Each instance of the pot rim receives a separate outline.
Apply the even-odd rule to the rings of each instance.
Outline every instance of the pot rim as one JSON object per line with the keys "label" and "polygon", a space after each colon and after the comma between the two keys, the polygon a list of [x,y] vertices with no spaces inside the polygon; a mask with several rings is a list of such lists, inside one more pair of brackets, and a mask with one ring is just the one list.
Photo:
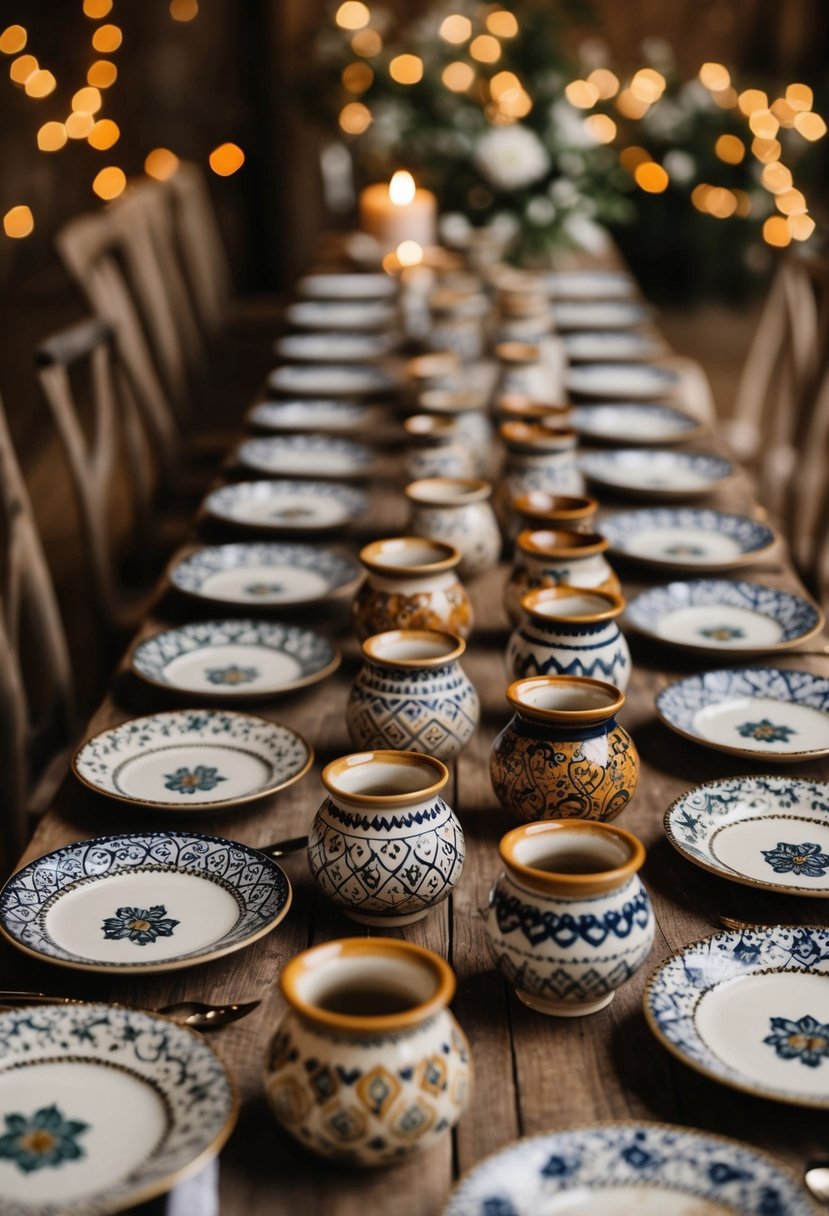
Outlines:
{"label": "pot rim", "polygon": [[[321,783],[329,794],[345,802],[376,811],[383,807],[397,808],[429,800],[439,794],[445,787],[449,778],[448,768],[438,758],[419,752],[388,749],[367,749],[361,752],[350,753],[327,763],[320,774]],[[400,767],[431,768],[435,779],[427,786],[399,793],[365,794],[344,789],[337,782],[337,777],[343,772],[363,764],[368,765],[374,760]]]}
{"label": "pot rim", "polygon": [[[491,497],[492,485],[484,479],[436,476],[415,480],[404,487],[404,494],[412,502],[420,506],[451,507],[460,507],[485,501]],[[428,494],[428,486],[437,491],[436,495]]]}
{"label": "pot rim", "polygon": [[461,364],[460,358],[454,351],[448,350],[430,352],[413,357],[407,361],[405,367],[406,375],[413,380],[417,381],[430,379],[459,371]]}
{"label": "pot rim", "polygon": [[[425,629],[399,629],[380,632],[365,639],[360,645],[364,658],[369,662],[387,667],[404,669],[440,667],[460,659],[466,648],[466,642],[462,637],[449,631]],[[407,641],[445,641],[448,646],[446,653],[436,656],[426,656],[403,659],[383,656],[379,651],[383,643],[402,642]]]}
{"label": "pot rim", "polygon": [[[404,576],[410,578],[418,578],[453,571],[461,561],[461,553],[456,547],[446,542],[412,535],[385,538],[370,542],[360,550],[359,559],[366,569],[375,574],[382,576]],[[432,546],[434,550],[442,555],[434,560],[416,565],[409,565],[393,562],[383,562],[378,559],[383,551],[394,545],[398,551],[414,546],[421,548],[425,546]]]}
{"label": "pot rim", "polygon": [[[646,859],[646,850],[639,838],[621,827],[596,821],[575,819],[549,820],[525,824],[513,829],[502,837],[498,846],[499,854],[508,871],[540,894],[569,896],[575,898],[600,894],[617,888],[625,883],[641,869]],[[612,838],[625,844],[629,850],[629,858],[620,865],[607,869],[576,873],[542,869],[520,861],[516,855],[516,847],[528,837],[553,836],[564,832],[607,839]]]}
{"label": "pot rim", "polygon": [[517,421],[565,418],[571,413],[571,407],[566,404],[557,404],[535,399],[527,394],[517,393],[507,393],[497,398],[495,404],[496,413],[500,414],[505,422],[512,421]]}
{"label": "pot rim", "polygon": [[[625,703],[625,695],[616,685],[585,676],[564,676],[536,676],[526,677],[511,682],[506,689],[506,697],[511,707],[518,713],[535,721],[568,726],[598,724],[615,716]],[[606,694],[609,698],[608,705],[583,709],[543,708],[527,703],[521,696],[533,687],[573,687],[577,684],[581,687],[589,686]]]}
{"label": "pot rim", "polygon": [[604,553],[609,547],[609,540],[598,532],[574,532],[553,528],[551,529],[525,529],[519,532],[516,542],[517,547],[524,553],[546,557],[587,557]]}
{"label": "pot rim", "polygon": [[539,362],[541,355],[539,344],[516,340],[508,340],[496,344],[493,354],[501,362],[522,364]]}
{"label": "pot rim", "polygon": [[410,440],[417,441],[431,441],[454,438],[457,434],[457,424],[450,416],[438,415],[423,412],[411,415],[404,420],[403,426]]}
{"label": "pot rim", "polygon": [[[550,519],[574,520],[588,518],[595,514],[599,507],[599,501],[587,495],[580,496],[572,495],[557,495],[537,490],[515,496],[512,500],[512,506],[515,511],[526,518],[534,518],[539,520]],[[549,505],[545,508],[534,505],[534,500],[545,498]],[[539,528],[526,530],[544,530]]]}
{"label": "pot rim", "polygon": [[571,426],[555,427],[538,422],[527,423],[516,419],[502,422],[499,427],[499,436],[507,446],[527,451],[552,450],[566,450],[577,442],[577,433]]}
{"label": "pot rim", "polygon": [[426,389],[418,394],[417,403],[419,412],[434,413],[450,417],[462,413],[470,412],[485,413],[485,402],[480,399],[479,395],[467,390],[436,389]]}
{"label": "pot rim", "polygon": [[[567,584],[560,584],[554,587],[534,589],[522,596],[520,601],[522,610],[533,619],[543,622],[570,623],[596,623],[613,620],[620,616],[626,607],[626,601],[623,596],[615,592],[580,587]],[[592,596],[599,600],[604,601],[606,606],[593,612],[575,613],[571,614],[539,611],[539,605],[568,599],[574,596]]]}

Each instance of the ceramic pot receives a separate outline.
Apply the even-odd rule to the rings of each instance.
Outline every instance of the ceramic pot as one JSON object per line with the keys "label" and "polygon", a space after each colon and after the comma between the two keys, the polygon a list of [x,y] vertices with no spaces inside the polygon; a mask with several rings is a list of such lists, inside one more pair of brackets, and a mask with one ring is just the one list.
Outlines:
{"label": "ceramic pot", "polygon": [[628,644],[619,628],[617,619],[624,610],[626,601],[621,595],[580,590],[563,585],[529,592],[521,600],[523,619],[510,638],[507,649],[507,666],[510,678],[515,679],[536,675],[580,675],[608,681],[624,692],[630,676],[631,660]]}
{"label": "ceramic pot", "polygon": [[555,427],[567,427],[571,416],[570,406],[565,404],[554,404],[545,400],[538,400],[526,394],[516,393],[509,393],[496,397],[494,402],[495,412],[500,422],[521,422],[527,424],[543,424]]}
{"label": "ceramic pot", "polygon": [[461,370],[461,361],[453,350],[443,350],[417,356],[407,361],[405,368],[406,375],[415,392],[433,388],[452,388],[456,383]]}
{"label": "ceramic pot", "polygon": [[379,750],[346,756],[327,764],[320,777],[328,795],[317,812],[309,832],[308,855],[309,869],[325,894],[354,921],[378,927],[400,926],[417,922],[449,895],[460,879],[464,858],[464,834],[453,812],[440,795],[448,780],[448,768],[435,758],[414,752]]}
{"label": "ceramic pot", "polygon": [[599,508],[599,501],[589,496],[573,496],[555,495],[542,491],[532,491],[514,498],[511,506],[520,523],[520,529],[566,531],[592,531],[594,518]]}
{"label": "ceramic pot", "polygon": [[458,434],[468,451],[473,463],[473,475],[478,476],[486,475],[492,460],[494,433],[492,424],[488,415],[486,398],[477,392],[455,390],[431,389],[420,394],[418,398],[418,408],[424,412],[454,419],[457,425]]}
{"label": "ceramic pot", "polygon": [[409,480],[417,480],[430,477],[471,477],[475,468],[475,462],[470,452],[461,440],[457,424],[453,418],[424,414],[415,414],[403,421],[407,437],[407,446],[404,456],[404,467]]}
{"label": "ceramic pot", "polygon": [[501,554],[502,542],[497,520],[490,502],[492,488],[487,481],[473,479],[429,478],[415,481],[407,486],[404,492],[411,505],[410,527],[414,534],[452,544],[461,554],[458,572],[464,577],[476,575],[496,565]]}
{"label": "ceramic pot", "polygon": [[360,1166],[383,1166],[431,1145],[456,1123],[468,1103],[471,1069],[469,1044],[448,1007],[457,985],[451,968],[436,954],[403,940],[362,937],[331,941],[300,953],[283,968],[278,983],[288,1007],[271,1042],[265,1066],[265,1086],[269,1101],[280,1125],[306,1147],[323,1156]]}
{"label": "ceramic pot", "polygon": [[515,714],[494,741],[489,762],[493,787],[502,807],[518,821],[577,818],[604,821],[612,820],[624,809],[636,789],[640,760],[631,737],[614,719],[624,703],[624,694],[612,684],[580,676],[546,676],[520,679],[509,685],[505,694]]}
{"label": "ceramic pot", "polygon": [[574,431],[566,428],[556,429],[545,425],[520,422],[504,422],[498,430],[506,448],[506,458],[501,478],[502,500],[507,507],[516,496],[536,491],[542,491],[553,494],[580,495],[584,494],[584,481],[576,459],[577,436]]}
{"label": "ceramic pot", "polygon": [[620,582],[604,556],[608,546],[607,540],[599,534],[590,532],[581,533],[543,529],[520,531],[516,540],[514,562],[504,593],[504,604],[512,625],[517,625],[521,619],[521,600],[526,593],[532,590],[564,584],[580,588],[618,594],[621,590]]}
{"label": "ceramic pot", "polygon": [[637,838],[626,831],[604,824],[573,820],[568,822],[527,824],[504,835],[498,847],[504,867],[491,891],[485,921],[496,964],[513,986],[519,999],[533,1010],[550,1015],[570,1017],[594,1013],[610,1003],[617,988],[634,974],[649,954],[654,938],[654,918],[648,894],[637,873],[645,861],[645,849]]}
{"label": "ceramic pot", "polygon": [[425,340],[433,351],[454,351],[464,363],[476,362],[483,356],[485,344],[485,333],[491,308],[488,298],[479,288],[479,283],[469,284],[458,283],[454,286],[441,285],[431,292],[429,299],[431,326]]}
{"label": "ceramic pot", "polygon": [[[555,390],[560,387],[555,371],[544,359],[541,345],[525,341],[507,341],[496,344],[494,351],[500,370],[496,396],[501,397],[508,394],[522,394],[540,401],[555,399]],[[538,336],[543,341],[543,333]]]}
{"label": "ceramic pot", "polygon": [[355,597],[352,612],[355,629],[361,639],[390,629],[403,628],[447,630],[467,639],[471,631],[473,619],[471,601],[455,573],[462,557],[456,548],[446,543],[413,536],[392,538],[370,543],[361,550],[360,560],[368,572],[368,578]]}

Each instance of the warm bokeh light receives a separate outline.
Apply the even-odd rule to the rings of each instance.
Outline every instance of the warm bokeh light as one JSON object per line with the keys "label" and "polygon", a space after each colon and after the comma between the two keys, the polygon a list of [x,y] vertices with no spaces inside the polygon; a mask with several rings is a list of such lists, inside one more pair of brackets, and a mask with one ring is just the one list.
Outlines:
{"label": "warm bokeh light", "polygon": [[40,69],[37,59],[32,54],[24,54],[13,60],[10,66],[9,73],[11,80],[18,84],[25,85],[27,78]]}
{"label": "warm bokeh light", "polygon": [[778,247],[785,247],[791,242],[792,234],[787,222],[782,216],[771,216],[765,220],[762,231],[763,239],[770,245]]}
{"label": "warm bokeh light", "polygon": [[73,95],[72,102],[72,109],[78,111],[94,114],[100,110],[102,103],[102,97],[100,92],[96,87],[88,86],[79,90]]}
{"label": "warm bokeh light", "polygon": [[716,218],[721,219],[729,218],[736,213],[738,204],[737,196],[729,189],[722,187],[711,187],[707,192],[705,208],[709,214]]}
{"label": "warm bokeh light", "polygon": [[522,88],[519,78],[512,71],[499,71],[493,75],[489,83],[491,96],[497,100],[503,95],[511,91],[517,90]]}
{"label": "warm bokeh light", "polygon": [[588,109],[593,107],[599,99],[599,92],[596,85],[585,80],[578,79],[569,83],[565,89],[565,96],[570,104],[577,108]]}
{"label": "warm bokeh light", "polygon": [[111,119],[102,119],[95,122],[87,134],[88,143],[96,150],[101,151],[111,148],[120,139],[120,130],[117,124]]}
{"label": "warm bokeh light", "polygon": [[125,173],[119,166],[107,166],[99,171],[93,180],[92,187],[94,193],[103,200],[108,201],[118,197],[126,187],[127,181]]}
{"label": "warm bokeh light", "polygon": [[112,86],[117,78],[118,70],[115,64],[109,60],[101,59],[95,61],[87,71],[87,84],[102,90]]}
{"label": "warm bokeh light", "polygon": [[787,167],[778,161],[765,165],[761,174],[761,182],[768,191],[774,194],[778,194],[791,189],[793,184],[793,180],[791,172]]}
{"label": "warm bokeh light", "polygon": [[174,175],[180,164],[179,158],[169,149],[161,147],[152,150],[144,160],[144,170],[147,175],[161,181],[167,180]]}
{"label": "warm bokeh light", "polygon": [[113,0],[84,0],[83,5],[83,12],[89,19],[98,20],[109,14],[113,6]]}
{"label": "warm bokeh light", "polygon": [[691,202],[696,209],[707,214],[708,206],[708,197],[712,189],[710,185],[706,183],[699,183],[693,189],[691,193]]}
{"label": "warm bokeh light", "polygon": [[616,106],[618,110],[624,117],[636,120],[642,118],[649,108],[649,103],[642,100],[636,97],[628,87],[621,91],[616,100]]}
{"label": "warm bokeh light", "polygon": [[354,53],[366,57],[372,57],[380,53],[383,45],[381,35],[374,29],[364,29],[356,32],[351,40],[351,47]]}
{"label": "warm bokeh light", "polygon": [[777,119],[782,127],[786,128],[790,128],[794,125],[794,121],[797,111],[783,98],[778,98],[772,104],[770,108],[772,113]]}
{"label": "warm bokeh light", "polygon": [[472,34],[472,23],[467,16],[460,14],[450,14],[444,18],[439,27],[439,34],[446,41],[453,44],[459,45],[469,40]]}
{"label": "warm bokeh light", "polygon": [[368,65],[361,62],[354,62],[347,65],[342,71],[341,80],[344,88],[349,92],[357,94],[364,92],[370,87],[374,79],[374,70]]}
{"label": "warm bokeh light", "polygon": [[391,202],[396,205],[408,205],[414,200],[416,192],[416,183],[411,173],[406,170],[397,170],[392,176],[389,185],[388,191]]}
{"label": "warm bokeh light", "polygon": [[730,73],[724,65],[716,62],[706,62],[701,65],[698,73],[701,83],[709,89],[715,91],[727,89],[731,83]]}
{"label": "warm bokeh light", "polygon": [[26,205],[17,205],[6,212],[3,218],[3,226],[6,236],[15,239],[20,239],[28,236],[34,230],[34,219],[31,209]]}
{"label": "warm bokeh light", "polygon": [[412,240],[406,240],[398,245],[395,252],[400,266],[405,267],[417,265],[423,260],[423,249],[418,243]]}
{"label": "warm bokeh light", "polygon": [[27,95],[36,99],[43,98],[51,94],[57,86],[57,80],[51,71],[39,69],[27,77],[24,88]]}
{"label": "warm bokeh light", "polygon": [[389,64],[389,74],[395,82],[404,85],[412,85],[418,83],[423,77],[424,67],[422,59],[416,55],[408,53],[404,53],[393,58]]}
{"label": "warm bokeh light", "polygon": [[345,105],[340,112],[338,118],[339,126],[347,135],[361,135],[370,125],[372,121],[372,115],[368,107],[361,102],[350,102]]}
{"label": "warm bokeh light", "polygon": [[822,117],[816,113],[808,111],[797,112],[794,122],[794,127],[802,137],[810,141],[818,140],[826,134],[827,126]]}
{"label": "warm bokeh light", "polygon": [[24,27],[17,25],[10,25],[4,29],[0,35],[0,52],[9,55],[17,54],[25,48],[27,41],[27,32]]}
{"label": "warm bokeh light", "polygon": [[232,175],[242,167],[245,161],[245,155],[242,149],[236,144],[232,142],[227,142],[218,146],[209,155],[209,165],[213,172],[220,176],[225,177]]}
{"label": "warm bokeh light", "polygon": [[629,85],[629,90],[638,101],[652,104],[660,98],[666,87],[666,81],[662,74],[651,68],[643,68],[636,72]]}
{"label": "warm bokeh light", "polygon": [[619,157],[621,165],[632,175],[637,167],[642,164],[652,161],[650,155],[643,147],[635,145],[631,145],[622,150]]}
{"label": "warm bokeh light", "polygon": [[122,31],[118,26],[111,24],[104,24],[95,30],[92,37],[92,46],[98,52],[104,54],[113,52],[120,47],[123,39]]}
{"label": "warm bokeh light", "polygon": [[776,195],[775,200],[775,205],[782,214],[789,216],[805,214],[808,209],[806,199],[804,195],[800,190],[792,188],[784,191]]}
{"label": "warm bokeh light", "polygon": [[596,68],[587,77],[587,83],[596,88],[599,98],[603,100],[611,99],[619,92],[620,82],[617,76],[607,68]]}
{"label": "warm bokeh light", "polygon": [[763,163],[769,163],[779,160],[782,150],[780,142],[775,139],[763,139],[758,137],[753,140],[751,147],[752,152],[756,159]]}
{"label": "warm bokeh light", "polygon": [[441,78],[444,85],[453,92],[463,92],[471,86],[475,79],[475,72],[471,65],[459,60],[448,63],[442,73]]}
{"label": "warm bokeh light", "polygon": [[596,142],[603,144],[611,144],[617,135],[617,125],[611,117],[603,114],[588,115],[584,120],[584,127]]}
{"label": "warm bokeh light", "polygon": [[746,117],[750,117],[755,111],[768,109],[768,96],[764,91],[757,89],[747,89],[740,93],[738,97],[738,105],[741,111]]}
{"label": "warm bokeh light", "polygon": [[752,205],[750,196],[746,191],[736,188],[733,192],[737,200],[737,204],[736,215],[743,218],[747,216],[751,213]]}
{"label": "warm bokeh light", "polygon": [[66,120],[65,124],[65,128],[68,138],[77,140],[86,138],[90,136],[96,124],[93,115],[82,111],[73,111]]}
{"label": "warm bokeh light", "polygon": [[491,95],[497,106],[496,120],[502,122],[524,118],[532,109],[532,100],[515,74],[509,71],[502,71],[495,74],[489,82]]}
{"label": "warm bokeh light", "polygon": [[792,83],[785,89],[785,99],[795,111],[810,110],[813,104],[813,91],[810,86],[800,83]]}
{"label": "warm bokeh light", "polygon": [[741,163],[745,156],[746,150],[743,141],[736,136],[729,134],[723,134],[715,142],[715,153],[719,159],[726,163],[735,165]]}
{"label": "warm bokeh light", "polygon": [[669,183],[669,175],[662,166],[651,160],[638,165],[634,172],[634,181],[644,192],[656,194],[664,192],[667,188]]}
{"label": "warm bokeh light", "polygon": [[368,25],[370,18],[370,9],[360,0],[344,0],[337,10],[335,17],[336,24],[342,29],[351,30],[359,30]]}
{"label": "warm bokeh light", "polygon": [[737,91],[730,85],[727,89],[711,91],[711,95],[716,104],[721,108],[728,109],[735,107],[738,102],[738,96]]}
{"label": "warm bokeh light", "polygon": [[68,138],[64,124],[56,121],[50,121],[41,126],[37,134],[37,144],[40,151],[51,152],[57,151],[64,147]]}
{"label": "warm bokeh light", "polygon": [[488,34],[481,34],[472,40],[469,47],[469,54],[478,61],[484,63],[493,63],[498,61],[501,55],[501,47],[497,38]]}
{"label": "warm bokeh light", "polygon": [[762,138],[774,138],[777,134],[780,125],[778,121],[769,109],[760,109],[754,111],[749,118],[749,124],[750,128],[754,134]]}
{"label": "warm bokeh light", "polygon": [[506,10],[496,10],[488,14],[486,18],[486,25],[489,32],[497,37],[509,39],[516,36],[519,31],[518,21],[513,13]]}
{"label": "warm bokeh light", "polygon": [[816,225],[811,216],[802,214],[789,216],[787,222],[791,235],[795,240],[802,241],[808,240],[814,232]]}
{"label": "warm bokeh light", "polygon": [[169,10],[171,18],[176,21],[182,23],[187,23],[195,19],[199,11],[199,5],[198,0],[170,0]]}

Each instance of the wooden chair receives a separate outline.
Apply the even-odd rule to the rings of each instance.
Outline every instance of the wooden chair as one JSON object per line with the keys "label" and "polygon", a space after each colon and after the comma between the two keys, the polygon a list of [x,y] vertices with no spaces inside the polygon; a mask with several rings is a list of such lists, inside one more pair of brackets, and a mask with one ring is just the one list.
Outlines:
{"label": "wooden chair", "polygon": [[195,303],[203,330],[208,335],[215,335],[227,321],[232,294],[232,281],[226,253],[203,171],[194,163],[182,161],[167,182],[176,240],[192,299]]}
{"label": "wooden chair", "polygon": [[822,360],[814,383],[811,403],[804,413],[805,419],[798,447],[797,473],[790,481],[786,498],[785,525],[793,555],[805,580],[818,597],[825,611],[829,614],[829,343],[824,335],[822,343]]}

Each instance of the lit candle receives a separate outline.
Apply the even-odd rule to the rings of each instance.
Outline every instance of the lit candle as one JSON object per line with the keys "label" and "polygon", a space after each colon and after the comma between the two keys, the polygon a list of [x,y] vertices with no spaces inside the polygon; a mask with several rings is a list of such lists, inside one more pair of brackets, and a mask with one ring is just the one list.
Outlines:
{"label": "lit candle", "polygon": [[375,238],[385,253],[408,243],[416,244],[423,248],[434,244],[436,233],[436,196],[430,191],[417,187],[411,174],[403,169],[394,173],[389,184],[379,183],[368,186],[360,193],[359,208],[361,229]]}

